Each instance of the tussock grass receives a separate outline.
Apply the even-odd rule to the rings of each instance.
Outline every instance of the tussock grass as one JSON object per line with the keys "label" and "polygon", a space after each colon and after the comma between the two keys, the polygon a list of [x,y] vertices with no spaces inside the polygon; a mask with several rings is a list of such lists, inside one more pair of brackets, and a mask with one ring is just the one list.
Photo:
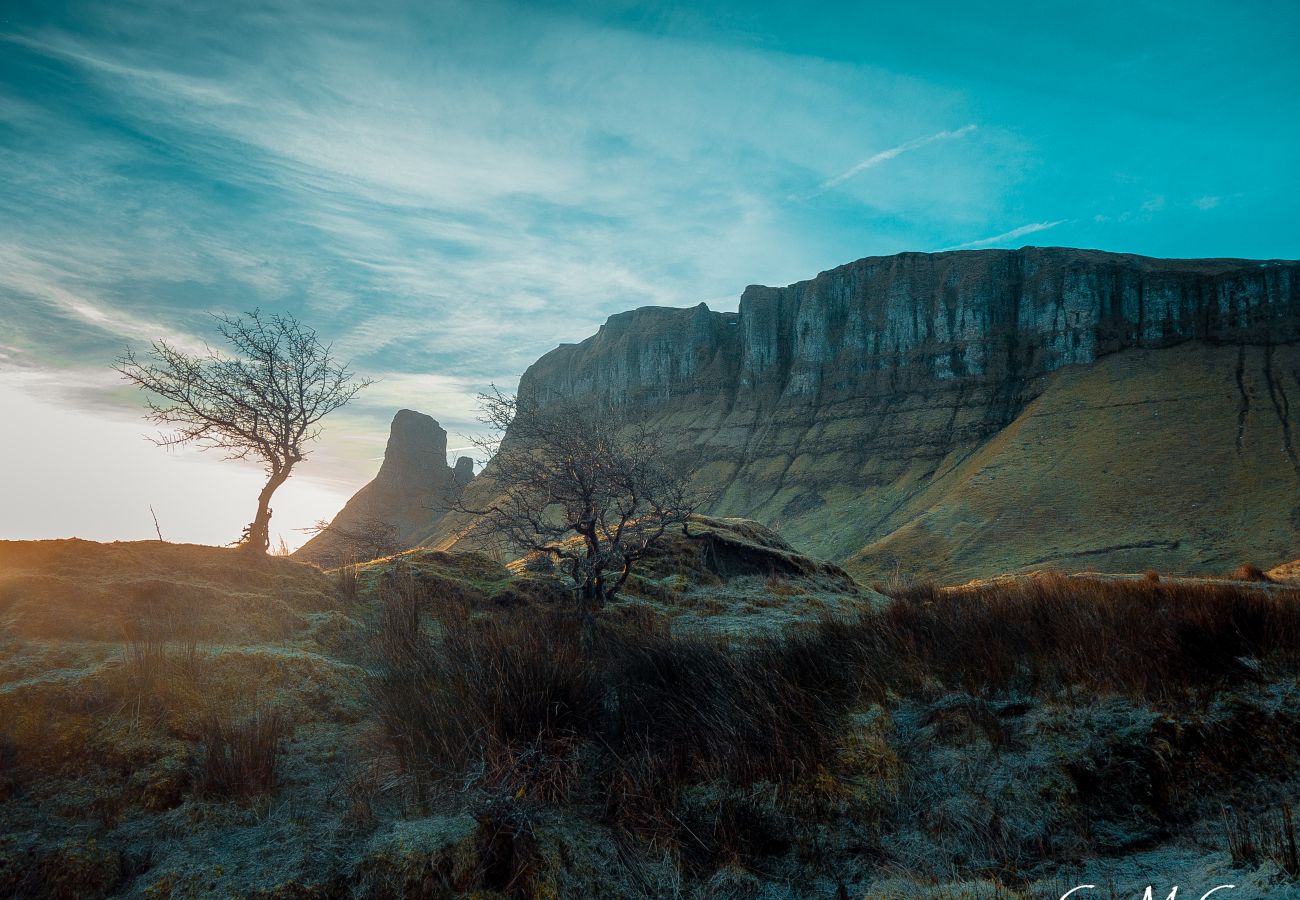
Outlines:
{"label": "tussock grass", "polygon": [[1273,862],[1291,879],[1300,879],[1300,857],[1292,808],[1284,802],[1278,809],[1253,816],[1226,807],[1222,814],[1224,833],[1233,864],[1240,867],[1253,867],[1265,860]]}
{"label": "tussock grass", "polygon": [[5,801],[18,790],[20,783],[18,775],[17,758],[18,747],[10,735],[4,730],[0,730],[0,802]]}
{"label": "tussock grass", "polygon": [[354,565],[344,565],[336,569],[334,575],[336,588],[340,598],[349,604],[355,604],[360,599],[360,579],[358,567]]}
{"label": "tussock grass", "polygon": [[1229,574],[1229,578],[1239,581],[1256,582],[1271,582],[1272,580],[1259,566],[1249,563],[1244,563],[1236,568]]}
{"label": "tussock grass", "polygon": [[[463,604],[422,596],[399,577],[389,584],[376,634],[379,670],[370,695],[400,766],[417,781],[468,784],[517,800],[598,802],[607,823],[669,842],[700,843],[681,812],[692,784],[770,785],[791,793],[839,790],[824,766],[844,754],[845,714],[902,695],[928,700],[954,690],[971,699],[931,712],[935,733],[984,736],[996,751],[1006,743],[1003,727],[984,698],[1006,693],[1062,697],[1120,695],[1142,701],[1183,702],[1273,671],[1296,671],[1300,656],[1300,593],[1230,584],[1076,578],[1049,574],[949,589],[914,584],[882,607],[734,645],[720,638],[671,635],[661,623],[606,616],[591,636],[563,613],[524,609],[474,617]],[[733,811],[739,820],[704,841],[713,860],[742,838],[745,801]]]}
{"label": "tussock grass", "polygon": [[856,650],[878,695],[890,690],[914,690],[928,678],[973,693],[1016,690],[1032,693],[1054,693],[1080,690],[1171,702],[1240,681],[1260,678],[1266,666],[1294,672],[1300,659],[1300,590],[1261,590],[1238,584],[1107,580],[1047,573],[1033,577],[943,589],[923,584],[897,594],[887,609],[861,617],[854,629],[862,646]]}
{"label": "tussock grass", "polygon": [[231,711],[210,711],[201,718],[199,728],[203,754],[196,780],[196,789],[200,796],[235,800],[245,802],[257,796],[272,793],[278,785],[282,744],[288,733],[288,720],[276,709],[262,709],[246,717],[239,717]]}

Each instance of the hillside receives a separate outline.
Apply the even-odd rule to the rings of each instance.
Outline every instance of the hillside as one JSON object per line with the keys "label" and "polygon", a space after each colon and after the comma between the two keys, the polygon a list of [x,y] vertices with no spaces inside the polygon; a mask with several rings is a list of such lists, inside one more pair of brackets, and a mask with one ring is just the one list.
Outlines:
{"label": "hillside", "polygon": [[876,529],[886,535],[853,554],[845,565],[863,576],[897,567],[921,576],[958,580],[1054,565],[1072,571],[1140,571],[1148,568],[1189,573],[1223,573],[1243,563],[1273,564],[1294,556],[1300,544],[1300,488],[1287,395],[1300,397],[1300,347],[1224,347],[1195,342],[1162,351],[1130,350],[1051,375],[1039,395],[1003,431],[968,454],[944,460],[925,484]]}
{"label": "hillside", "polygon": [[1294,586],[1149,578],[1012,577],[954,588],[891,587],[889,597],[856,585],[839,567],[798,554],[772,530],[749,520],[702,520],[670,538],[585,634],[556,575],[476,554],[422,549],[335,572],[223,548],[60,541],[0,543],[0,896],[23,898],[143,897],[482,898],[598,896],[637,898],[850,897],[866,900],[1038,900],[1083,883],[1110,884],[1123,897],[1174,877],[1192,897],[1227,882],[1249,897],[1293,897],[1300,871],[1282,813],[1294,802],[1300,711],[1300,596]]}
{"label": "hillside", "polygon": [[[749,287],[734,314],[692,309],[645,308],[613,316],[595,336],[544,355],[524,374],[519,391],[540,397],[585,397],[663,429],[678,465],[707,487],[723,490],[711,513],[750,517],[776,528],[804,552],[842,562],[864,578],[887,575],[897,567],[950,580],[1051,565],[1071,570],[1160,568],[1208,574],[1247,560],[1271,566],[1300,552],[1300,478],[1290,400],[1300,396],[1300,265],[1290,261],[1164,260],[1080,250],[1027,248],[867,258],[784,288]],[[427,527],[420,537],[432,546],[454,546],[468,522],[452,515]]]}

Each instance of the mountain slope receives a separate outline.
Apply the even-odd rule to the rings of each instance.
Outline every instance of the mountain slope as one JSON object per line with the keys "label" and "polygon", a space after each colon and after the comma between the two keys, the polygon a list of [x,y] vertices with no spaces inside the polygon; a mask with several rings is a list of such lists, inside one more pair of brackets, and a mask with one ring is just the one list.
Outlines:
{"label": "mountain slope", "polygon": [[1196,342],[1163,351],[1131,350],[1053,374],[1040,395],[1008,427],[967,457],[955,457],[884,525],[889,532],[850,557],[848,568],[863,576],[897,567],[914,573],[959,580],[1050,565],[1072,570],[1226,572],[1243,562],[1264,561],[1266,565],[1296,555],[1300,513],[1300,488],[1288,399],[1300,396],[1300,347],[1230,347]]}
{"label": "mountain slope", "polygon": [[293,554],[297,560],[332,565],[372,556],[380,545],[391,545],[387,552],[416,544],[420,535],[440,519],[450,504],[473,478],[473,463],[469,457],[459,457],[454,468],[447,464],[447,433],[433,417],[407,409],[397,411],[390,428],[390,434],[381,466],[375,478],[356,493],[323,531],[316,535]]}
{"label": "mountain slope", "polygon": [[[1033,565],[1153,565],[1208,572],[1241,555],[1295,554],[1297,476],[1288,398],[1300,395],[1293,345],[1300,337],[1300,267],[1294,261],[1164,260],[1058,247],[870,257],[784,288],[748,287],[735,314],[691,309],[645,308],[613,316],[594,337],[547,353],[524,374],[519,390],[539,398],[582,397],[659,426],[671,437],[675,463],[723,494],[710,513],[750,517],[777,528],[801,550],[850,564],[863,577],[903,565],[950,579]],[[426,530],[424,540],[443,547],[459,541],[465,522],[450,516]],[[985,487],[1007,465],[1024,484],[998,491]],[[1153,416],[1165,400],[1185,418],[1200,416],[1194,427]],[[1032,421],[1043,410],[1073,410],[1079,414]],[[1146,508],[1130,521],[1116,504]],[[1085,433],[1078,447],[1065,432],[1081,427]],[[1030,516],[1018,511],[1017,503],[1038,504]],[[1052,484],[1073,478],[1076,490]],[[1158,433],[1139,442],[1144,426]],[[1117,537],[1117,521],[1133,526]]]}

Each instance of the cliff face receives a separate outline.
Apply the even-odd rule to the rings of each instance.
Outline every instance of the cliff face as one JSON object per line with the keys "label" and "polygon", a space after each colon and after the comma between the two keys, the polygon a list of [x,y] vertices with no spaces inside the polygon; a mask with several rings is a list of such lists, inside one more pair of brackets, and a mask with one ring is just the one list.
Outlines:
{"label": "cliff face", "polygon": [[[711,312],[704,304],[688,309],[645,308],[612,316],[593,338],[548,352],[524,374],[519,390],[539,397],[587,396],[654,422],[672,435],[679,462],[703,481],[726,488],[712,513],[753,517],[777,528],[803,550],[832,559],[863,559],[863,571],[893,565],[890,552],[861,553],[928,513],[922,498],[937,502],[936,487],[1016,421],[1067,371],[1114,356],[1140,355],[1153,373],[1175,360],[1169,349],[1188,344],[1273,350],[1212,354],[1200,360],[1230,394],[1205,409],[1232,418],[1222,429],[1233,465],[1241,466],[1257,427],[1268,452],[1250,463],[1262,477],[1277,478],[1277,516],[1299,506],[1288,396],[1300,396],[1290,343],[1300,340],[1300,263],[1235,260],[1164,260],[1080,250],[1029,248],[867,258],[784,288],[750,286],[735,313]],[[1276,529],[1270,541],[1295,543],[1295,525]],[[984,528],[972,514],[961,522],[967,538]],[[1029,563],[1033,551],[1005,556],[1008,567]],[[938,569],[940,575],[966,574],[983,563]],[[1132,503],[1159,484],[1132,484]],[[1106,557],[1085,554],[1079,558],[1104,565]],[[1094,416],[1103,436],[1105,413]],[[1111,435],[1117,453],[1124,436]]]}
{"label": "cliff face", "polygon": [[440,520],[449,502],[459,496],[473,477],[473,462],[467,457],[459,457],[454,468],[447,464],[447,434],[433,417],[403,408],[393,418],[382,464],[375,478],[353,496],[325,530],[314,537],[294,554],[295,558],[327,564],[351,560],[359,554],[369,558],[363,547],[377,546],[387,541],[394,548],[413,546],[425,532]]}
{"label": "cliff face", "polygon": [[1172,346],[1196,338],[1219,342],[1284,343],[1300,339],[1300,263],[1235,260],[1165,260],[1081,250],[1025,248],[1018,251],[965,251],[866,258],[783,288],[749,286],[741,297],[738,313],[712,313],[703,303],[691,309],[645,308],[612,316],[596,335],[580,344],[560,346],[529,368],[520,387],[541,396],[594,394],[616,405],[654,403],[683,393],[710,394],[721,389],[727,402],[774,405],[976,383],[1006,387],[1071,364],[1086,363],[1127,348]]}

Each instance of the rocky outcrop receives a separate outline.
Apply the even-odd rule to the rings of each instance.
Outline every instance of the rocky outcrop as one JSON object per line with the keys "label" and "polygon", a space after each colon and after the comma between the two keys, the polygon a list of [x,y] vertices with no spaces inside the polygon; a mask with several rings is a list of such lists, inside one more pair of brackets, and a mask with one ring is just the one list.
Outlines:
{"label": "rocky outcrop", "polygon": [[1012,383],[1131,347],[1164,347],[1192,339],[1281,344],[1300,338],[1300,267],[1294,262],[1229,260],[1165,260],[1081,250],[1027,248],[1017,251],[966,251],[867,258],[784,288],[749,286],[741,297],[738,313],[713,313],[703,304],[690,309],[645,308],[612,316],[594,338],[550,352],[529,369],[520,387],[543,396],[595,394],[614,404],[643,403],[686,393],[712,394],[721,388],[727,405],[807,398],[859,397],[948,382]]}
{"label": "rocky outcrop", "polygon": [[[783,288],[750,286],[735,313],[710,311],[704,304],[688,309],[645,308],[612,316],[594,337],[547,353],[524,374],[519,391],[541,398],[587,397],[658,425],[673,436],[677,462],[723,493],[711,513],[751,517],[776,527],[805,552],[845,561],[923,515],[914,502],[1009,427],[1064,372],[1116,355],[1139,353],[1158,372],[1170,348],[1190,343],[1241,349],[1242,373],[1236,373],[1237,352],[1215,355],[1214,366],[1232,365],[1206,391],[1230,387],[1235,395],[1214,407],[1232,408],[1222,437],[1230,451],[1223,466],[1246,466],[1236,435],[1264,441],[1268,449],[1250,457],[1252,477],[1277,477],[1278,511],[1297,506],[1294,445],[1287,396],[1300,396],[1300,383],[1284,351],[1262,371],[1264,351],[1300,341],[1300,263],[1283,261],[1167,260],[1071,249],[1028,248],[866,258]],[[1071,544],[1077,559],[1104,565],[1107,558]],[[983,527],[972,515],[961,524],[966,538]],[[1132,484],[1132,501],[1160,484]],[[1294,540],[1295,525],[1276,530],[1275,540]],[[887,553],[872,557],[874,566],[887,564]]]}
{"label": "rocky outcrop", "polygon": [[407,409],[397,411],[392,423],[383,461],[376,477],[353,496],[325,530],[314,537],[293,555],[298,559],[334,565],[343,558],[369,558],[381,549],[391,552],[414,545],[429,528],[435,526],[473,478],[473,461],[468,457],[459,457],[454,467],[447,465],[447,433],[433,417]]}

